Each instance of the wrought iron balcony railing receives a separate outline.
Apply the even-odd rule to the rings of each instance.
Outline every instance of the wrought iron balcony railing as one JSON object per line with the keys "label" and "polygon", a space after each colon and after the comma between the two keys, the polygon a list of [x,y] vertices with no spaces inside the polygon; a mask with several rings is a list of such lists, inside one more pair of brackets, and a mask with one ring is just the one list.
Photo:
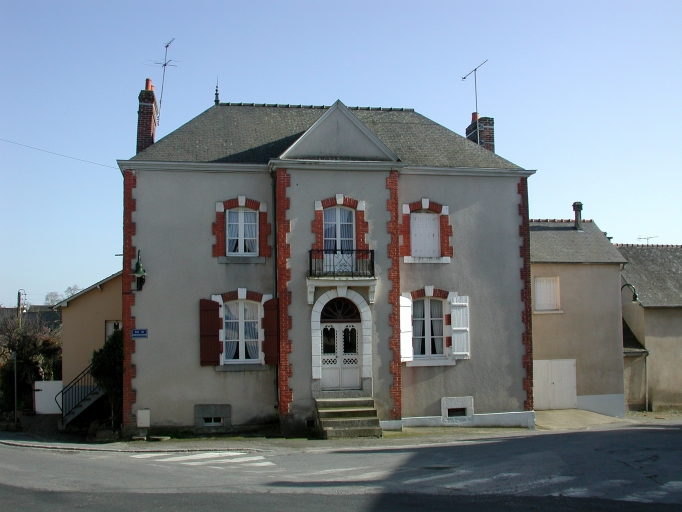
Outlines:
{"label": "wrought iron balcony railing", "polygon": [[309,277],[374,277],[374,250],[318,249],[313,249],[309,251]]}

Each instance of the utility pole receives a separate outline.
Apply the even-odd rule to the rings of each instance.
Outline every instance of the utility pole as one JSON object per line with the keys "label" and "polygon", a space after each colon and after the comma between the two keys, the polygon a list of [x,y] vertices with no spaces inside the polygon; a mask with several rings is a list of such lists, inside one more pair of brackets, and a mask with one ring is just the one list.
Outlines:
{"label": "utility pole", "polygon": [[19,324],[19,328],[21,328],[21,324],[22,318],[21,319],[22,311],[22,307],[21,309],[22,301],[22,293],[23,291],[25,295],[25,290],[21,289],[20,289],[17,294],[17,312]]}

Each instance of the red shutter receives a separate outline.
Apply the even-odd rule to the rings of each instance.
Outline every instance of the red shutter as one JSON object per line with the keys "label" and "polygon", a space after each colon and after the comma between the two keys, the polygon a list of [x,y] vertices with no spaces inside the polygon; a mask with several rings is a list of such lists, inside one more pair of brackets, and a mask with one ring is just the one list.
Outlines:
{"label": "red shutter", "polygon": [[200,364],[203,366],[216,366],[220,364],[220,355],[222,352],[222,344],[219,338],[220,323],[219,308],[219,304],[214,301],[204,299],[200,299]]}
{"label": "red shutter", "polygon": [[263,321],[264,333],[263,351],[265,356],[265,364],[278,365],[279,334],[278,307],[278,299],[274,298],[264,302],[264,317]]}

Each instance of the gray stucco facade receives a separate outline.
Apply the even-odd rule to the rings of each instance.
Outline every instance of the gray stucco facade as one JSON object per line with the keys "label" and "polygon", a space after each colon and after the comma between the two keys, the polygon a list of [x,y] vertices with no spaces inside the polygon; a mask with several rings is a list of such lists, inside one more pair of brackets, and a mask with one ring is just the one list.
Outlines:
{"label": "gray stucco facade", "polygon": [[[123,286],[128,374],[123,422],[134,427],[136,409],[150,409],[152,427],[203,427],[219,430],[279,421],[285,430],[304,430],[315,416],[315,397],[371,396],[382,422],[447,422],[448,404],[466,403],[462,414],[523,413],[532,409],[528,368],[530,321],[524,321],[530,298],[524,299],[524,221],[527,227],[527,201],[522,186],[531,174],[420,116],[424,140],[434,139],[434,149],[425,157],[406,143],[396,120],[418,116],[412,111],[349,110],[339,102],[318,111],[280,106],[216,106],[130,160],[119,161],[125,184],[124,250],[126,267],[134,268],[139,249],[147,275],[143,290],[136,290],[133,277]],[[258,220],[258,253],[238,254],[226,239],[233,237],[226,212],[252,212]],[[415,212],[431,215],[437,255],[426,259],[409,255],[410,224]],[[408,310],[417,301],[434,304],[423,324],[433,338],[428,359],[411,345],[418,329]],[[259,116],[251,151],[241,131],[230,141],[229,126],[220,125],[222,114],[248,125],[250,116]],[[349,332],[337,343],[354,356],[325,353],[331,325]],[[351,261],[349,269],[316,272],[317,254]],[[277,350],[268,345],[267,307],[276,302]],[[349,304],[350,316],[330,321],[326,307]],[[353,222],[331,228],[328,212],[339,210]],[[331,252],[332,231],[353,233]],[[228,416],[197,418],[196,411],[230,410]],[[329,364],[339,365],[341,385],[329,380]],[[250,317],[231,318],[237,306],[245,316],[257,311],[258,319],[249,324]],[[131,340],[132,329],[148,329],[148,338]],[[192,153],[198,142],[206,145],[205,155]],[[207,357],[216,339],[222,352]],[[202,132],[205,124],[222,126],[218,129]],[[262,122],[266,118],[281,124],[274,128]],[[455,343],[468,347],[455,355]],[[414,123],[405,122],[405,130],[415,130]],[[239,227],[245,239],[251,228]]]}

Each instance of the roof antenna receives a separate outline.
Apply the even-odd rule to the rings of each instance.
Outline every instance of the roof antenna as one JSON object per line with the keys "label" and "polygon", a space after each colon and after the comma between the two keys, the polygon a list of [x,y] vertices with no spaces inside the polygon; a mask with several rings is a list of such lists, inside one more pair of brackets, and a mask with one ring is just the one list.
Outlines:
{"label": "roof antenna", "polygon": [[165,44],[165,54],[163,62],[155,62],[156,65],[163,67],[163,72],[161,93],[159,103],[159,107],[157,115],[157,125],[160,125],[160,119],[162,104],[164,88],[166,70],[167,66],[176,67],[178,66],[171,64],[172,60],[167,60],[168,48],[176,38],[172,38],[169,42]]}
{"label": "roof antenna", "polygon": [[215,99],[215,105],[219,105],[220,101],[219,98],[218,75],[216,80]]}
{"label": "roof antenna", "polygon": [[651,236],[647,237],[638,237],[638,240],[642,240],[642,239],[646,240],[646,245],[649,245],[649,240],[655,238],[659,237],[657,236]]}
{"label": "roof antenna", "polygon": [[476,141],[480,146],[479,131],[478,113],[477,90],[477,70],[485,64],[488,60],[487,58],[485,61],[476,67],[466,75],[462,77],[462,81],[466,80],[472,73],[474,74],[475,90],[475,103],[476,125]]}

